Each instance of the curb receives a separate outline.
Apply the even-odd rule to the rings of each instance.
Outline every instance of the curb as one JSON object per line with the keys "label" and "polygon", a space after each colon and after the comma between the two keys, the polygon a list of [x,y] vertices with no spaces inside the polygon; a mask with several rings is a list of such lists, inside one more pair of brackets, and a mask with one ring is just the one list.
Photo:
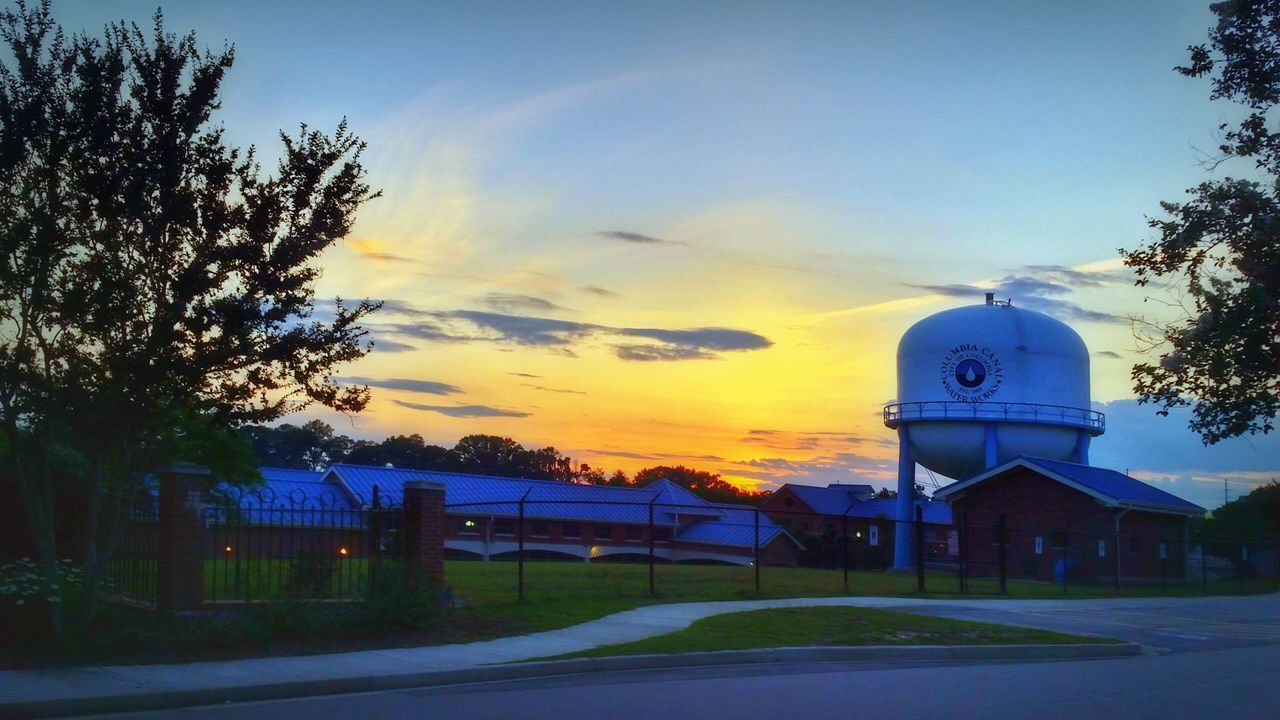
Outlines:
{"label": "curb", "polygon": [[356,693],[616,671],[698,667],[724,665],[805,662],[879,661],[883,662],[1040,660],[1126,657],[1142,655],[1144,647],[1136,643],[1089,643],[1041,645],[907,646],[805,647],[586,658],[492,665],[454,670],[413,672],[379,676],[355,676],[176,691],[141,691],[110,695],[0,703],[0,718],[29,718],[168,709],[206,705]]}

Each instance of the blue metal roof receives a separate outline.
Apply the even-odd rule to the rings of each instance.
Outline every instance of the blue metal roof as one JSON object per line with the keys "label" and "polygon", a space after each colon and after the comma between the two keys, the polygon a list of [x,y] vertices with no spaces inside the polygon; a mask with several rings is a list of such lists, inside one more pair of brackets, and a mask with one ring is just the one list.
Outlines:
{"label": "blue metal roof", "polygon": [[1204,513],[1205,509],[1165,491],[1114,470],[1029,456],[1022,458],[1030,463],[1061,476],[1121,503],[1176,509],[1188,512]]}
{"label": "blue metal roof", "polygon": [[842,516],[852,503],[857,504],[855,491],[849,486],[839,488],[810,486],[797,484],[787,484],[786,486],[817,514]]}
{"label": "blue metal roof", "polygon": [[[728,504],[717,504],[713,507],[722,513],[719,519],[698,521],[680,529],[676,534],[676,539],[681,541],[737,547],[755,547],[756,513],[754,507]],[[785,537],[799,547],[803,546],[762,512],[759,515],[759,541],[762,548],[780,537]]]}
{"label": "blue metal roof", "polygon": [[[862,489],[870,486],[846,485],[838,485],[821,487],[793,484],[786,484],[788,488],[817,513],[822,515],[841,516],[846,514],[850,517],[894,519],[896,514],[896,499],[873,499],[858,501],[854,488]],[[924,521],[933,524],[952,524],[951,510],[945,503],[926,500],[916,500],[915,504],[924,508]]]}
{"label": "blue metal roof", "polygon": [[373,487],[377,485],[383,505],[403,504],[403,484],[411,479],[438,483],[445,486],[447,512],[458,515],[497,516],[515,517],[518,513],[520,498],[525,497],[525,516],[531,518],[561,519],[591,522],[648,523],[649,503],[654,505],[654,523],[674,527],[677,515],[719,516],[720,511],[708,502],[666,480],[660,480],[644,488],[618,487],[435,471],[339,464],[330,468],[324,479],[347,487],[353,495],[367,504],[373,496]]}
{"label": "blue metal roof", "polygon": [[[849,511],[849,517],[868,518],[879,518],[894,520],[896,513],[896,499],[872,499],[855,504]],[[949,506],[942,502],[918,499],[914,501],[915,506],[923,508],[923,519],[925,523],[950,525],[952,521],[952,514]]]}

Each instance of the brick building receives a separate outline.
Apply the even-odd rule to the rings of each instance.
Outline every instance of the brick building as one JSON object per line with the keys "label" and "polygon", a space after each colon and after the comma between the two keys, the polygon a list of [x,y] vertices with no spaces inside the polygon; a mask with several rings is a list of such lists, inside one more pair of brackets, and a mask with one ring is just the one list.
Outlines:
{"label": "brick building", "polygon": [[1031,457],[1021,457],[935,492],[934,498],[949,503],[959,531],[963,557],[973,575],[998,575],[1001,526],[1005,529],[1006,542],[1004,563],[1009,576],[1062,582],[1063,576],[1085,582],[1132,581],[1184,580],[1189,519],[1203,515],[1203,508],[1114,470]]}
{"label": "brick building", "polygon": [[[808,546],[827,544],[847,535],[861,566],[884,567],[893,563],[895,522],[894,517],[896,499],[873,499],[874,489],[871,485],[835,483],[824,487],[785,483],[759,505],[764,513],[805,540]],[[952,529],[951,509],[944,503],[918,499],[915,504],[923,510],[925,561],[941,561],[954,560],[948,540]]]}
{"label": "brick building", "polygon": [[[445,492],[444,550],[452,558],[513,559],[519,547],[517,524],[524,499],[524,548],[527,556],[581,560],[589,562],[637,560],[648,556],[651,530],[655,557],[664,561],[746,565],[753,561],[758,536],[762,564],[795,566],[802,544],[762,513],[749,506],[710,503],[664,478],[643,488],[601,486],[399,468],[337,464],[321,472],[260,468],[266,484],[265,492],[247,496],[242,508],[265,495],[262,510],[251,510],[246,517],[260,525],[260,532],[271,532],[272,507],[329,508],[357,511],[371,506],[376,491],[381,508],[403,504],[405,482],[424,481],[443,485]],[[329,543],[343,544],[342,537],[328,530]],[[306,532],[293,525],[286,532]]]}

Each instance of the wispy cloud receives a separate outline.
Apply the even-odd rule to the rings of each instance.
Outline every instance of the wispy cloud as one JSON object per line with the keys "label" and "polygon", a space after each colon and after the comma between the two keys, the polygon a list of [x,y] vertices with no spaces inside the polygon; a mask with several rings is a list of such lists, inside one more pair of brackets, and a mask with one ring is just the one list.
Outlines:
{"label": "wispy cloud", "polygon": [[524,372],[509,372],[508,374],[513,376],[529,378],[540,378],[543,376]]}
{"label": "wispy cloud", "polygon": [[578,288],[580,291],[602,298],[615,298],[620,297],[618,293],[596,285],[586,285]]}
{"label": "wispy cloud", "polygon": [[521,294],[497,292],[490,292],[480,302],[497,311],[505,313],[528,312],[549,312],[566,309],[545,299],[533,296]]}
{"label": "wispy cloud", "polygon": [[536,390],[553,393],[566,394],[587,395],[588,393],[581,391],[569,389],[551,388],[528,383],[521,383],[522,386],[531,388]]}
{"label": "wispy cloud", "polygon": [[1120,359],[1121,355],[1113,351],[1105,350],[1097,351],[1092,353],[1094,356],[1099,357],[1111,359]]}
{"label": "wispy cloud", "polygon": [[588,454],[643,460],[654,460],[653,456],[634,452],[594,449],[586,450]]}
{"label": "wispy cloud", "polygon": [[460,393],[462,389],[456,386],[441,382],[422,380],[393,378],[385,379],[370,378],[358,376],[346,376],[344,377],[335,377],[334,381],[350,384],[365,385],[395,390],[428,394],[445,395]]}
{"label": "wispy cloud", "polygon": [[460,418],[512,417],[518,418],[531,416],[531,413],[515,410],[511,410],[482,405],[437,406],[414,403],[398,400],[392,400],[396,404],[411,409],[437,413],[451,417]]}
{"label": "wispy cloud", "polygon": [[1088,309],[1061,297],[1071,293],[1074,287],[1095,287],[1116,282],[1116,274],[1112,272],[1096,272],[1077,270],[1060,266],[1028,266],[1029,270],[1037,274],[1005,276],[989,287],[970,284],[924,284],[912,286],[940,296],[978,299],[988,292],[993,292],[999,297],[1011,298],[1015,305],[1042,312],[1062,320],[1110,323],[1127,321],[1123,317],[1105,312]]}
{"label": "wispy cloud", "polygon": [[633,232],[617,230],[610,231],[601,231],[594,233],[598,237],[630,243],[637,244],[685,244],[681,242],[663,239],[643,234]]}
{"label": "wispy cloud", "polygon": [[380,353],[388,353],[409,352],[417,349],[416,346],[407,343],[403,343],[385,339],[375,338],[373,350]]}
{"label": "wispy cloud", "polygon": [[438,342],[467,342],[484,341],[543,347],[562,354],[572,354],[571,344],[593,337],[620,337],[649,339],[656,343],[627,343],[614,345],[614,354],[621,359],[641,361],[664,361],[714,358],[725,352],[755,351],[772,347],[773,341],[751,331],[714,327],[678,329],[617,327],[517,314],[465,310],[439,311],[422,310],[402,301],[390,300],[383,303],[392,313],[412,318],[414,322],[390,323],[373,327],[374,331],[390,332],[422,340]]}

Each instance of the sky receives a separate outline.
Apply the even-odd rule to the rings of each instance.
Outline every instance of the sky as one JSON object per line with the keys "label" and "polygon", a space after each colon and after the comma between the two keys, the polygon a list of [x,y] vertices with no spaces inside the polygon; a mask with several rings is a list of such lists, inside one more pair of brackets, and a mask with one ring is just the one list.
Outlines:
{"label": "sky", "polygon": [[[896,395],[894,358],[898,339],[911,324],[939,310],[981,301],[984,288],[1068,322],[1089,345],[1094,406],[1108,414],[1108,432],[1092,444],[1092,462],[1127,472],[1210,508],[1265,481],[1280,476],[1279,434],[1203,446],[1179,413],[1164,419],[1135,401],[1128,373],[1139,356],[1130,318],[1161,319],[1164,290],[1135,287],[1117,252],[1151,239],[1146,218],[1212,174],[1199,161],[1217,145],[1216,127],[1239,111],[1209,98],[1207,84],[1172,72],[1213,22],[1206,2],[975,2],[963,3],[539,2],[166,2],[163,6],[170,31],[195,30],[202,45],[237,50],[219,117],[231,142],[271,155],[299,122],[331,131],[343,117],[367,143],[368,180],[384,194],[361,209],[353,234],[320,258],[319,297],[382,299],[385,308],[369,323],[376,349],[342,376],[375,390],[370,408],[353,418],[312,410],[286,421],[322,418],[347,435],[371,439],[412,432],[446,447],[468,433],[502,434],[613,471],[676,463],[716,472],[740,485],[768,489],[784,482],[895,484],[896,436],[882,425],[881,408]],[[96,33],[111,20],[150,21],[156,2],[61,2],[54,12],[67,30]]]}

